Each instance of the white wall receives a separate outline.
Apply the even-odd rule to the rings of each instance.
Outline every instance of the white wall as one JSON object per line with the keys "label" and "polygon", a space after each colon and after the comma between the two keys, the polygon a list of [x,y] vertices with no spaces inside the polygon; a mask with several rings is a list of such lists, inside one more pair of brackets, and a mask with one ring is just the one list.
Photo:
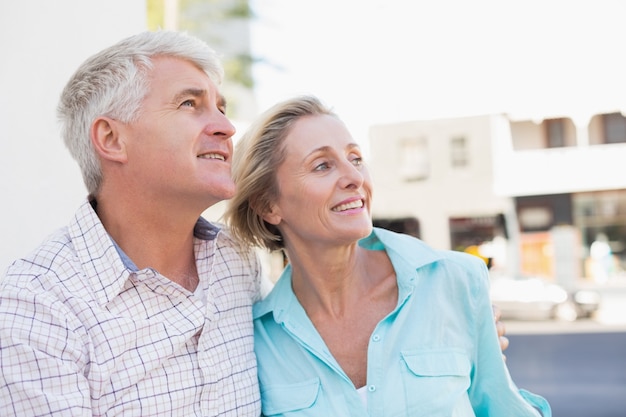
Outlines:
{"label": "white wall", "polygon": [[14,259],[28,253],[56,228],[66,225],[86,193],[78,167],[65,148],[60,136],[56,116],[56,108],[58,97],[65,83],[80,63],[90,55],[124,37],[146,29],[146,5],[144,0],[33,0],[5,1],[0,2],[0,233],[0,273]]}

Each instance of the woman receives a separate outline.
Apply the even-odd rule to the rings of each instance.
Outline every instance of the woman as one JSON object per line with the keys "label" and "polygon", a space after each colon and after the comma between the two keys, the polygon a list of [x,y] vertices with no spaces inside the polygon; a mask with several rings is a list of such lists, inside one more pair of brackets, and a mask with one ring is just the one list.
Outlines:
{"label": "woman", "polygon": [[359,147],[337,116],[313,97],[298,97],[272,107],[253,125],[236,146],[233,174],[238,190],[225,215],[235,234],[243,241],[272,250],[284,250],[290,262],[270,294],[254,306],[255,340],[263,413],[268,416],[538,416],[534,407],[541,408],[544,416],[550,416],[549,404],[542,398],[516,388],[501,357],[488,292],[487,266],[479,258],[458,252],[434,250],[413,237],[371,227],[372,184]]}

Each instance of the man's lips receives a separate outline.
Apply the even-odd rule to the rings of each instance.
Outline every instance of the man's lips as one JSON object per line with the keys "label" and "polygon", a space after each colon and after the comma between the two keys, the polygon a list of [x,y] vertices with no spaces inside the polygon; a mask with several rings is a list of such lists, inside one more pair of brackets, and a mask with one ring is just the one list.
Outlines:
{"label": "man's lips", "polygon": [[213,152],[208,152],[210,153],[206,153],[198,155],[198,158],[203,159],[213,159],[217,160],[226,161],[226,156],[222,154]]}

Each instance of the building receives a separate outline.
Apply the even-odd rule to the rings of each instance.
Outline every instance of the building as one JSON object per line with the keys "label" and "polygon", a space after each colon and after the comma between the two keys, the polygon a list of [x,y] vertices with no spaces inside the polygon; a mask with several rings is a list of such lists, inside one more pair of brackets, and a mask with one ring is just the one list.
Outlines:
{"label": "building", "polygon": [[621,167],[626,158],[626,119],[618,110],[581,117],[547,117],[537,120],[514,118],[504,113],[452,119],[416,121],[374,126],[370,128],[370,162],[375,188],[373,214],[376,225],[411,232],[437,248],[471,251],[480,250],[484,256],[494,260],[494,269],[500,269],[509,274],[530,274],[544,276],[568,285],[581,278],[603,281],[620,274],[626,261],[626,177]]}

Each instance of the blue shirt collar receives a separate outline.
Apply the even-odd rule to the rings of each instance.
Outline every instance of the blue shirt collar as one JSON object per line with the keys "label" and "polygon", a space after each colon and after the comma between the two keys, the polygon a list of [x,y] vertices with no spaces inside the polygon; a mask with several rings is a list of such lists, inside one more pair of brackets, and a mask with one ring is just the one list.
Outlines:
{"label": "blue shirt collar", "polygon": [[[386,250],[396,272],[399,292],[399,304],[403,303],[411,292],[417,275],[416,271],[420,268],[438,261],[442,258],[441,254],[436,250],[430,247],[420,240],[408,235],[400,234],[379,228],[374,228],[369,236],[359,241],[359,245],[370,250]],[[283,321],[294,314],[298,315],[304,312],[293,292],[291,282],[291,266],[287,265],[273,289],[265,299],[255,304],[253,313],[255,319],[273,311],[277,322]]]}

